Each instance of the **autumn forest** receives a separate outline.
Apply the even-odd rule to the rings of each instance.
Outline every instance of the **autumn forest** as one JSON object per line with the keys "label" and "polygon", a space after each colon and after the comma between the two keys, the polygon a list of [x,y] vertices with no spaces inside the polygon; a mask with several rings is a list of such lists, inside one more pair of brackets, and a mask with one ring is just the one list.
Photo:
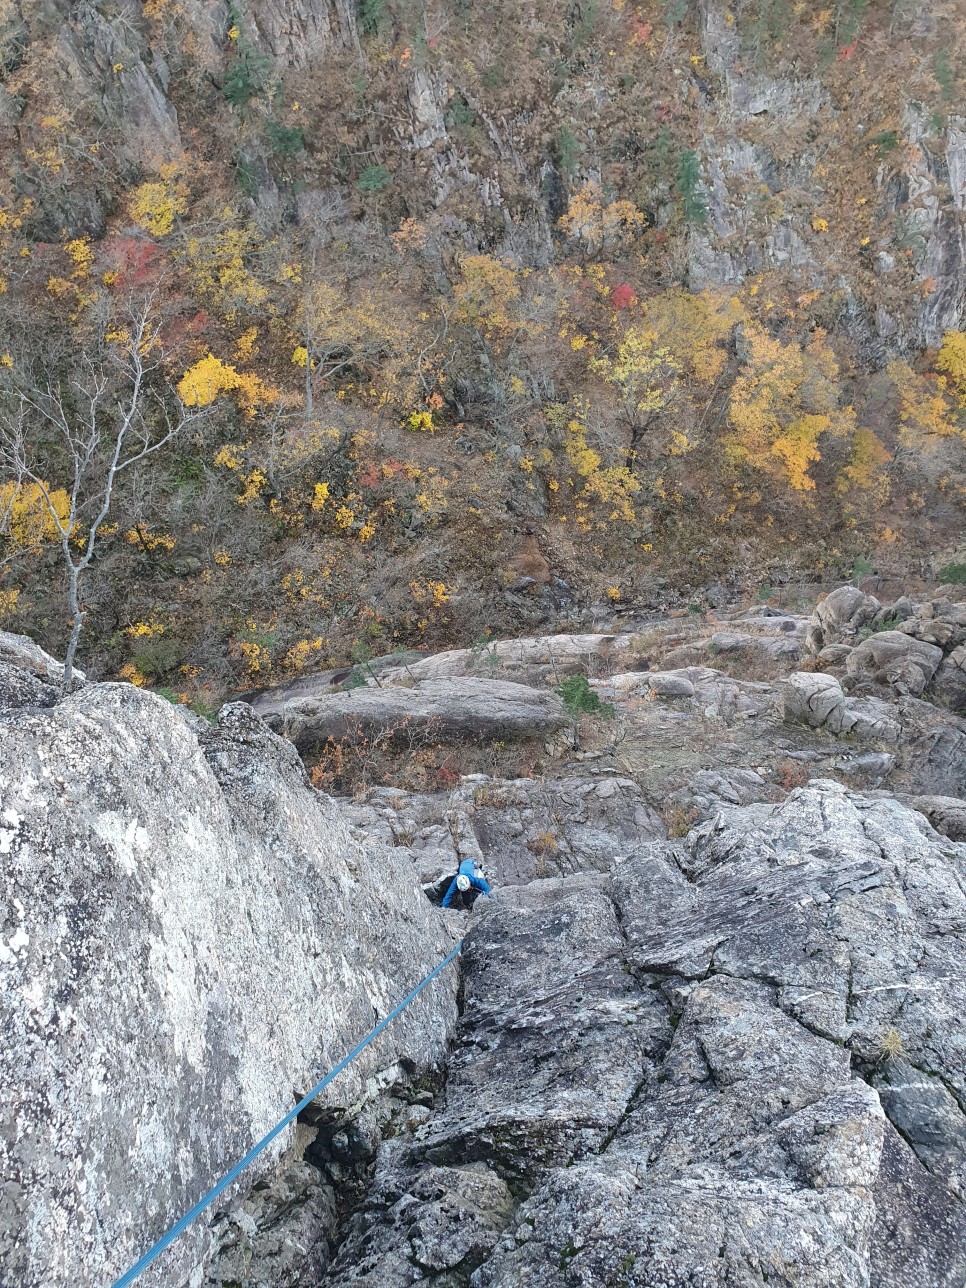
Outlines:
{"label": "autumn forest", "polygon": [[767,598],[773,585],[846,579],[864,568],[896,573],[956,564],[966,492],[966,322],[963,315],[966,160],[956,5],[858,0],[799,5],[788,0],[585,0],[581,3],[403,0],[306,5],[299,25],[279,28],[274,6],[163,0],[29,11],[0,3],[0,140],[5,162],[0,211],[0,626],[66,649],[92,674],[158,688],[205,711],[229,693],[407,648],[431,648],[608,619],[626,603],[686,606],[718,582]]}

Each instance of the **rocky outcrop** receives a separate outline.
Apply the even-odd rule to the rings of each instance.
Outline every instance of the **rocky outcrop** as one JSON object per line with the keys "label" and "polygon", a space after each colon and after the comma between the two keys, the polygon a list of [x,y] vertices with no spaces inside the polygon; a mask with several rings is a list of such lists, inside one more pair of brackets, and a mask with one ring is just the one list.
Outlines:
{"label": "rocky outcrop", "polygon": [[131,14],[123,16],[109,8],[86,3],[71,5],[56,3],[64,12],[54,57],[75,104],[95,104],[103,121],[123,121],[126,126],[123,148],[128,157],[156,170],[162,164],[180,161],[182,146],[177,113],[167,93],[169,76],[165,62],[150,49],[147,26],[140,27]]}
{"label": "rocky outcrop", "polygon": [[820,600],[813,613],[807,630],[806,643],[810,652],[817,656],[827,645],[854,642],[859,631],[872,622],[881,607],[877,600],[851,585],[845,585],[837,588]]}
{"label": "rocky outcrop", "polygon": [[934,675],[943,659],[942,649],[899,630],[887,630],[873,635],[852,649],[846,660],[846,669],[850,675],[870,675],[879,683],[891,685],[896,692],[905,692],[920,695]]}
{"label": "rocky outcrop", "polygon": [[479,904],[464,953],[465,1007],[444,1098],[431,1120],[383,1147],[375,1181],[325,1282],[331,1288],[396,1288],[413,1281],[492,1288],[561,1288],[578,1283],[635,1286],[794,1283],[801,1288],[957,1288],[966,1273],[966,1073],[962,1017],[966,1003],[966,848],[938,837],[919,815],[891,801],[850,796],[840,785],[823,781],[794,794],[783,804],[726,811],[681,842],[647,844],[606,876],[580,876],[509,889]]}
{"label": "rocky outcrop", "polygon": [[261,45],[284,65],[302,67],[314,61],[318,62],[335,51],[359,48],[359,38],[356,20],[356,6],[348,0],[254,0],[245,11],[251,23],[253,32]]}
{"label": "rocky outcrop", "polygon": [[[177,1218],[448,951],[451,942],[441,915],[421,895],[408,857],[353,838],[339,807],[311,789],[292,746],[277,739],[246,706],[225,707],[215,727],[128,685],[87,685],[47,709],[8,713],[0,722],[0,859],[4,875],[0,923],[0,993],[4,1038],[0,1055],[0,1171],[0,1278],[21,1288],[73,1288],[110,1282]],[[331,1111],[364,1104],[411,1073],[440,1063],[455,1016],[455,974],[441,977],[316,1103]],[[199,1222],[142,1282],[169,1285],[193,1281],[210,1236]],[[288,1132],[245,1177],[248,1183],[264,1177],[292,1136]],[[320,1219],[331,1234],[330,1198],[320,1197]]]}
{"label": "rocky outcrop", "polygon": [[879,601],[848,585],[835,590],[817,605],[806,633],[806,647],[829,670],[844,667],[849,683],[877,686],[884,696],[924,695],[955,711],[966,711],[966,603],[941,594],[918,603],[904,595],[890,605],[881,605]]}
{"label": "rocky outcrop", "polygon": [[873,698],[849,698],[835,676],[817,673],[794,673],[783,682],[785,720],[794,723],[803,723],[814,729],[823,728],[835,735],[850,734],[856,738],[896,743],[900,735],[900,725],[896,708],[887,702]]}
{"label": "rocky outcrop", "polygon": [[605,872],[643,842],[665,836],[662,820],[647,804],[639,784],[623,776],[605,772],[578,774],[572,770],[566,777],[546,780],[531,777],[504,781],[477,774],[464,776],[458,787],[448,793],[413,795],[397,789],[377,789],[364,804],[351,807],[351,817],[365,834],[384,837],[385,843],[404,848],[411,856],[421,881],[427,884],[456,869],[460,860],[470,856],[479,862],[498,886],[529,883],[537,878],[588,872]]}
{"label": "rocky outcrop", "polygon": [[559,732],[571,719],[557,694],[511,682],[465,677],[457,679],[424,680],[407,689],[397,685],[363,686],[344,693],[324,693],[316,697],[297,696],[292,699],[267,692],[253,699],[253,708],[274,729],[288,737],[300,748],[309,748],[328,741],[395,733],[402,740],[421,735],[436,741],[468,741],[540,738]]}
{"label": "rocky outcrop", "polygon": [[[6,711],[31,706],[47,707],[53,705],[60,697],[65,666],[53,658],[26,636],[0,632],[0,714]],[[84,673],[74,668],[72,678],[75,683],[84,680]]]}
{"label": "rocky outcrop", "polygon": [[445,651],[423,659],[387,670],[382,677],[386,682],[406,684],[423,680],[463,676],[506,679],[532,685],[541,685],[575,673],[602,674],[624,665],[632,654],[633,638],[629,635],[589,633],[552,635],[544,637],[492,641],[475,648]]}
{"label": "rocky outcrop", "polygon": [[[61,698],[58,666],[27,641],[0,637],[0,680],[12,676],[1,727],[0,851],[11,896],[0,921],[0,999],[12,1041],[0,1056],[0,1088],[18,1088],[17,1115],[2,1124],[0,1155],[12,1182],[0,1197],[1,1259],[27,1288],[107,1281],[173,1220],[447,950],[462,914],[435,911],[420,889],[470,856],[487,868],[495,893],[475,905],[464,950],[455,1048],[457,970],[443,979],[311,1108],[301,1124],[145,1282],[264,1288],[395,1288],[418,1280],[444,1288],[493,1288],[793,1282],[801,1288],[962,1288],[966,1239],[966,973],[966,851],[961,794],[966,777],[966,723],[924,699],[957,646],[955,612],[910,606],[899,627],[881,605],[844,594],[822,618],[818,667],[842,647],[835,670],[741,679],[757,639],[801,644],[804,619],[734,614],[720,633],[681,618],[634,634],[504,642],[494,647],[500,677],[467,673],[479,651],[373,664],[367,685],[338,693],[346,674],[318,676],[223,709],[216,727],[130,686],[82,684]],[[567,672],[585,673],[614,716],[586,722],[568,763],[544,762],[533,779],[467,775],[443,792],[379,788],[339,806],[310,789],[293,746],[266,729],[258,708],[297,744],[390,731],[457,741],[549,737],[572,719],[551,687]],[[718,634],[740,641],[716,654],[723,666],[665,666],[675,650]],[[895,692],[894,658],[923,677],[937,663],[922,698]],[[800,665],[794,650],[777,649],[775,664]]]}
{"label": "rocky outcrop", "polygon": [[966,799],[942,796],[917,796],[903,798],[903,803],[925,815],[934,829],[940,834],[957,841],[966,841]]}
{"label": "rocky outcrop", "polygon": [[934,691],[938,699],[957,711],[966,711],[966,644],[961,644],[947,655],[935,674]]}

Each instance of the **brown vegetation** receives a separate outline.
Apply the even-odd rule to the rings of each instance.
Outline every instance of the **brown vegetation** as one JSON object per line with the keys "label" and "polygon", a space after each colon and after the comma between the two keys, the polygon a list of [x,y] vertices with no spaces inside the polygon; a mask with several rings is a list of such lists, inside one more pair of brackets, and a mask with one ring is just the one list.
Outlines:
{"label": "brown vegetation", "polygon": [[[132,136],[121,105],[99,114],[96,95],[58,76],[56,37],[38,22],[21,32],[4,91],[18,100],[1,133],[8,187],[0,195],[0,416],[9,430],[40,367],[62,399],[84,369],[131,343],[120,318],[151,296],[161,316],[144,442],[153,452],[182,405],[194,419],[188,432],[117,481],[108,515],[76,531],[98,547],[72,615],[66,611],[55,539],[14,467],[0,481],[0,624],[62,647],[81,618],[81,662],[207,704],[226,692],[406,645],[427,648],[552,625],[562,606],[539,589],[561,577],[579,615],[596,603],[681,594],[728,575],[752,588],[774,568],[837,580],[859,556],[888,570],[926,560],[956,524],[966,497],[966,338],[952,331],[935,350],[870,354],[870,319],[879,306],[910,327],[929,291],[911,218],[886,198],[920,156],[902,136],[905,94],[933,112],[930,140],[941,139],[957,76],[948,38],[915,32],[898,5],[848,3],[822,10],[761,0],[738,15],[738,76],[817,77],[829,105],[779,128],[763,113],[740,128],[780,169],[811,145],[795,131],[821,130],[821,209],[751,184],[742,206],[749,239],[790,225],[809,247],[811,267],[772,266],[717,288],[689,278],[689,254],[708,230],[708,184],[697,149],[706,122],[707,49],[686,5],[606,3],[578,6],[443,3],[418,9],[394,0],[367,0],[358,34],[324,64],[269,59],[245,7],[231,7],[230,27],[209,40],[195,6],[151,2],[139,40],[168,58],[181,138]],[[70,453],[34,426],[32,470],[54,497],[70,483]],[[119,61],[101,98],[122,105],[127,67]],[[510,594],[506,571],[537,583],[528,597]],[[896,262],[887,276],[877,272],[873,250]]]}

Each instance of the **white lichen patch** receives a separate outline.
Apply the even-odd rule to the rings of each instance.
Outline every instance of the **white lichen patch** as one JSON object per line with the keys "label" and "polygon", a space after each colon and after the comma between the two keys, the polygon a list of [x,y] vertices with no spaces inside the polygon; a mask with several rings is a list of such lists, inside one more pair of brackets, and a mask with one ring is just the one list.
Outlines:
{"label": "white lichen patch", "polygon": [[30,939],[29,934],[20,926],[6,943],[0,938],[0,961],[11,963],[15,960],[18,953],[29,945]]}

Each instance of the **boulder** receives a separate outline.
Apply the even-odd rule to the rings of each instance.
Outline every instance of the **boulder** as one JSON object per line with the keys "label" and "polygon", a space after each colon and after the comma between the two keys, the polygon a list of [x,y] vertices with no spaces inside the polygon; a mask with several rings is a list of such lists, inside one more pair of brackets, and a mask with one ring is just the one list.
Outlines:
{"label": "boulder", "polygon": [[[897,692],[918,695],[932,678],[943,659],[942,649],[898,630],[888,630],[870,636],[853,648],[846,661],[846,669],[850,674],[870,677],[879,683],[891,685]],[[913,669],[920,674],[913,676]]]}
{"label": "boulder", "polygon": [[[584,875],[512,888],[478,904],[465,958],[466,1016],[450,1063],[445,1092],[428,1124],[382,1149],[373,1189],[351,1228],[327,1282],[359,1288],[400,1288],[413,1282],[413,1265],[422,1266],[426,1240],[445,1240],[453,1250],[442,1253],[452,1263],[460,1236],[456,1220],[489,1173],[481,1218],[468,1229],[460,1264],[462,1283],[487,1257],[514,1216],[509,1194],[535,1182],[547,1166],[563,1166],[603,1148],[632,1103],[643,1073],[670,1033],[669,1018],[657,995],[641,987],[625,968],[624,941],[606,877]],[[448,1200],[445,1224],[440,1222],[440,1202]]]}
{"label": "boulder", "polygon": [[829,644],[854,641],[859,630],[873,621],[881,607],[878,600],[851,585],[845,585],[834,590],[818,603],[812,615],[806,634],[807,651],[816,656]]}
{"label": "boulder", "polygon": [[646,676],[648,690],[659,697],[672,698],[693,698],[695,691],[693,683],[684,675],[671,672],[656,672]]}
{"label": "boulder", "polygon": [[883,629],[888,624],[902,622],[913,616],[915,609],[914,603],[908,595],[903,595],[892,604],[881,607],[872,620],[872,629]]}
{"label": "boulder", "polygon": [[302,750],[330,741],[392,733],[404,741],[418,735],[434,741],[467,741],[544,738],[572,723],[558,694],[507,681],[463,677],[419,681],[412,689],[393,685],[360,687],[349,692],[290,698],[263,694],[252,701],[253,708],[269,726],[293,741]]}
{"label": "boulder", "polygon": [[820,728],[831,720],[838,725],[845,702],[845,695],[838,680],[831,676],[820,673],[796,673],[786,678],[783,685],[785,719],[791,722],[805,724],[812,728]]}
{"label": "boulder", "polygon": [[657,815],[648,807],[638,784],[618,774],[586,778],[570,777],[550,782],[524,779],[503,784],[469,778],[452,794],[451,803],[464,802],[487,869],[493,872],[499,883],[529,881],[536,877],[610,870],[618,859],[646,840],[664,836],[664,827]]}
{"label": "boulder", "polygon": [[[0,631],[0,712],[31,706],[47,707],[53,705],[61,695],[64,665],[49,655],[27,636]],[[75,668],[72,673],[74,684],[84,680],[84,673]]]}
{"label": "boulder", "polygon": [[254,706],[262,713],[280,709],[283,705],[297,700],[312,699],[332,693],[345,692],[347,685],[378,685],[388,681],[383,678],[389,674],[394,682],[399,682],[397,677],[409,675],[408,667],[424,659],[427,655],[415,650],[400,650],[395,653],[357,663],[309,674],[272,686],[239,694],[238,699]]}
{"label": "boulder", "polygon": [[833,676],[821,673],[794,673],[783,681],[781,686],[784,700],[784,717],[787,722],[804,724],[814,729],[823,729],[836,736],[849,735],[865,740],[880,740],[893,744],[898,742],[902,726],[897,710],[890,703],[874,698],[853,698],[845,693],[839,681]]}
{"label": "boulder", "polygon": [[824,647],[818,655],[819,660],[827,666],[839,666],[844,665],[852,650],[852,646],[847,644],[832,644]]}
{"label": "boulder", "polygon": [[933,683],[933,692],[942,703],[955,711],[966,713],[966,643],[956,648],[946,656],[935,675]]}
{"label": "boulder", "polygon": [[948,652],[966,642],[966,602],[952,602],[945,596],[916,605],[909,619],[901,622],[897,628],[927,643],[933,644]]}
{"label": "boulder", "polygon": [[[310,787],[293,747],[271,733],[246,705],[226,707],[213,728],[161,698],[123,684],[87,685],[45,710],[8,714],[0,724],[0,853],[5,911],[0,919],[0,1171],[0,1279],[19,1288],[70,1288],[109,1283],[132,1263],[444,956],[452,943],[441,915],[420,895],[409,858],[353,839],[339,807]],[[447,972],[319,1098],[328,1110],[362,1104],[411,1070],[431,1070],[442,1059],[455,1018],[456,973]],[[195,1282],[212,1234],[201,1220],[140,1281],[149,1286]],[[289,1129],[245,1176],[248,1185],[265,1177],[293,1137]]]}
{"label": "boulder", "polygon": [[799,641],[793,634],[776,631],[761,636],[735,631],[718,631],[711,636],[710,651],[714,654],[722,654],[732,652],[744,652],[757,649],[774,657],[785,657],[798,658],[801,653]]}
{"label": "boulder", "polygon": [[903,803],[925,815],[934,829],[940,834],[957,841],[966,841],[966,800],[960,798],[943,796],[915,796],[903,798]]}
{"label": "boulder", "polygon": [[[27,636],[0,631],[0,663],[15,666],[41,679],[59,683],[62,679],[65,665],[51,656]],[[74,679],[84,680],[84,673],[75,668],[73,672]]]}
{"label": "boulder", "polygon": [[329,1263],[329,1243],[337,1227],[336,1201],[332,1186],[314,1165],[301,1160],[280,1167],[274,1177],[230,1204],[222,1200],[213,1225],[213,1235],[218,1251],[207,1267],[207,1287],[220,1288],[227,1284],[245,1284],[247,1288],[300,1288],[307,1282],[319,1282]]}
{"label": "boulder", "polygon": [[416,1169],[407,1168],[401,1150],[388,1141],[381,1154],[374,1183],[365,1203],[352,1220],[333,1281],[351,1283],[358,1288],[408,1288],[416,1276],[433,1284],[466,1284],[469,1273],[489,1256],[512,1217],[515,1202],[507,1182],[483,1163],[457,1163],[451,1166],[426,1166]]}

